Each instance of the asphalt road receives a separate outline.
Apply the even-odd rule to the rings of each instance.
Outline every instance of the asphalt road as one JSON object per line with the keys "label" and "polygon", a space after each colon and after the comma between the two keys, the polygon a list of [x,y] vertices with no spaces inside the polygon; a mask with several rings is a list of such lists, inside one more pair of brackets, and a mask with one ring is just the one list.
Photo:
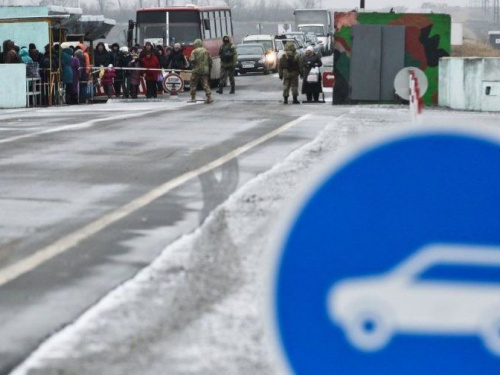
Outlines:
{"label": "asphalt road", "polygon": [[186,104],[187,93],[176,100],[168,98],[151,102],[142,101],[128,102],[115,100],[105,104],[55,108],[0,111],[0,374],[6,374],[48,337],[73,321],[108,292],[130,278],[151,261],[171,242],[196,228],[208,214],[240,186],[285,158],[289,153],[314,139],[327,124],[347,110],[326,105],[284,106],[281,102],[281,82],[274,76],[246,76],[237,78],[237,94],[214,95],[215,104]]}

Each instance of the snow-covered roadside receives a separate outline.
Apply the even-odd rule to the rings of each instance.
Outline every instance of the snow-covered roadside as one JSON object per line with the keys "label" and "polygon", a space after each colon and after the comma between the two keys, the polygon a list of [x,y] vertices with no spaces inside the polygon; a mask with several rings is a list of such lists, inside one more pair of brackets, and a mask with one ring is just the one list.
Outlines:
{"label": "snow-covered roadside", "polygon": [[73,324],[50,339],[12,374],[166,374],[276,374],[267,346],[262,313],[263,277],[271,238],[284,207],[314,172],[318,168],[352,138],[388,127],[410,124],[407,109],[355,107],[345,116],[329,124],[316,140],[291,154],[286,160],[244,186],[213,212],[200,228],[169,246],[157,260],[133,279],[115,290]]}

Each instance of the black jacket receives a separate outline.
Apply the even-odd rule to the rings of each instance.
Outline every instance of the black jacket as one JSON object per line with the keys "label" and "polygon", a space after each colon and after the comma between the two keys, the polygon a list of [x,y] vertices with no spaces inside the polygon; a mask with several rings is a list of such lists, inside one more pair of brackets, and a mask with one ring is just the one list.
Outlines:
{"label": "black jacket", "polygon": [[[101,41],[96,47],[95,51],[94,52],[94,66],[97,67],[103,66],[106,67],[111,63],[111,57],[109,52],[105,49],[104,45]],[[99,45],[102,45],[104,49],[101,53],[98,49]]]}
{"label": "black jacket", "polygon": [[167,58],[166,68],[171,69],[178,69],[182,70],[187,68],[187,62],[182,50],[177,51],[173,50]]}

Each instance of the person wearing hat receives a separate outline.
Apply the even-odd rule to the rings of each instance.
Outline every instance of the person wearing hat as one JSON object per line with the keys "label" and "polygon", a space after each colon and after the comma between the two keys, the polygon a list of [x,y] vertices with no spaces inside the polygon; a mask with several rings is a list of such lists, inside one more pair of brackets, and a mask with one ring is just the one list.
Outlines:
{"label": "person wearing hat", "polygon": [[284,104],[288,104],[288,100],[290,89],[292,90],[293,100],[293,104],[301,104],[298,100],[298,79],[302,74],[302,65],[300,56],[296,51],[295,45],[292,43],[287,43],[285,47],[285,53],[280,58],[278,66],[279,76],[280,80],[283,80],[283,92]]}
{"label": "person wearing hat", "polygon": [[302,63],[304,68],[303,80],[302,85],[302,94],[305,94],[308,102],[310,102],[314,97],[314,102],[319,102],[319,94],[322,93],[322,89],[321,74],[311,74],[311,77],[307,78],[313,68],[318,68],[322,66],[322,62],[320,57],[314,53],[314,50],[312,46],[307,46],[305,54],[302,59]]}
{"label": "person wearing hat", "polygon": [[130,55],[128,47],[124,46],[120,48],[120,54],[118,60],[118,67],[121,68],[117,73],[120,78],[122,92],[124,98],[128,98],[130,94],[130,71],[126,69],[128,65],[132,59],[131,55]]}
{"label": "person wearing hat", "polygon": [[99,42],[96,47],[94,53],[94,66],[97,67],[107,67],[111,62],[112,64],[110,55],[105,46],[103,42]]}
{"label": "person wearing hat", "polygon": [[84,53],[82,49],[77,47],[74,53],[74,57],[78,59],[80,67],[78,73],[78,80],[79,92],[78,99],[79,103],[85,103],[87,99],[88,95],[87,91],[88,87],[88,75],[86,67],[86,59]]}
{"label": "person wearing hat", "polygon": [[109,64],[107,68],[105,69],[103,77],[101,79],[101,86],[104,88],[108,98],[111,98],[113,93],[113,86],[114,80],[116,76],[116,72],[114,68],[113,64]]}
{"label": "person wearing hat", "polygon": [[66,104],[73,104],[73,100],[74,96],[73,91],[73,65],[73,51],[68,43],[62,43],[60,46],[61,55],[62,73],[61,79],[65,87],[65,100]]}
{"label": "person wearing hat", "polygon": [[[111,65],[112,63],[113,67],[120,67],[119,60],[121,55],[121,51],[120,46],[118,43],[114,43],[111,46],[110,59],[110,63]],[[115,96],[120,97],[121,95],[122,81],[123,83],[121,71],[122,70],[118,70],[118,73],[116,73],[113,84]]]}
{"label": "person wearing hat", "polygon": [[28,63],[32,63],[33,61],[29,55],[29,52],[27,48],[26,47],[22,47],[20,50],[19,55],[23,63],[27,64]]}
{"label": "person wearing hat", "polygon": [[180,43],[175,43],[173,49],[169,55],[167,57],[167,69],[173,69],[182,70],[187,69],[188,63],[183,51]]}
{"label": "person wearing hat", "polygon": [[150,50],[145,50],[144,55],[140,60],[142,66],[148,70],[144,73],[146,84],[146,98],[157,98],[157,84],[158,76],[160,73],[160,63],[158,58],[154,53],[152,49],[148,49]]}
{"label": "person wearing hat", "polygon": [[235,67],[238,61],[236,47],[231,42],[229,36],[223,36],[223,43],[219,49],[219,54],[221,61],[221,68],[220,73],[219,86],[216,92],[222,95],[223,89],[228,77],[230,82],[231,87],[230,94],[235,94],[235,81],[234,77],[235,73]]}

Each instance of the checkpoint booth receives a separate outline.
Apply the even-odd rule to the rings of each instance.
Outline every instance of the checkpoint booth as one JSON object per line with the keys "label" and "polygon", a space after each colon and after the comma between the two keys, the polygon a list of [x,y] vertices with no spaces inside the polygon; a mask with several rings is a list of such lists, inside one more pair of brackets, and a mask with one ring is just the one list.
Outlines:
{"label": "checkpoint booth", "polygon": [[[49,48],[49,68],[46,74],[38,74],[30,75],[28,66],[24,64],[0,64],[0,80],[3,86],[8,88],[10,95],[6,95],[0,98],[0,108],[16,108],[33,105],[40,105],[43,91],[46,91],[48,105],[53,105],[57,86],[60,79],[60,71],[52,66],[52,56],[53,50]],[[0,29],[3,35],[13,35],[8,39],[12,39],[17,43],[23,45],[31,43],[41,46],[54,43],[56,33],[62,33],[63,29],[59,27],[63,21],[68,19],[69,15],[46,16],[31,16],[8,18],[0,18]],[[25,41],[22,37],[23,33],[28,30],[33,31],[32,42]],[[59,39],[62,39],[62,35],[59,35]],[[10,30],[6,33],[4,30]]]}
{"label": "checkpoint booth", "polygon": [[[83,9],[57,6],[6,6],[0,8],[0,33],[2,40],[11,39],[20,47],[27,46],[33,42],[41,53],[46,45],[53,46],[58,43],[63,43],[78,35],[77,41],[90,45],[89,52],[93,50],[93,41],[107,36],[116,23],[111,19],[107,19],[102,16],[89,16],[81,14]],[[31,69],[24,64],[0,64],[0,79],[2,86],[7,87],[12,94],[7,97],[0,98],[0,108],[18,108],[27,106],[50,105],[64,104],[64,87],[61,82],[60,55],[58,66],[53,66],[53,49],[49,47],[49,67],[44,71],[39,71],[38,77],[34,72],[38,69]]]}

